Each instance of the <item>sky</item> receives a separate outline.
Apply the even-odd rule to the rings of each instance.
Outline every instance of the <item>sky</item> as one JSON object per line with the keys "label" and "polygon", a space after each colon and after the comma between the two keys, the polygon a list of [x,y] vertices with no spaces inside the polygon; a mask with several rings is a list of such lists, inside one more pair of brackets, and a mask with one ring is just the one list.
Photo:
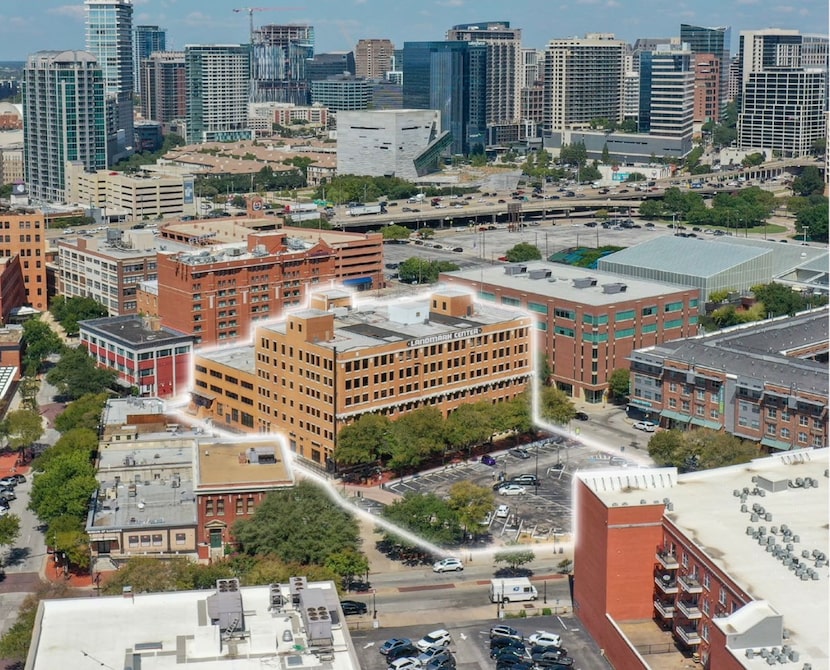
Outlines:
{"label": "sky", "polygon": [[[487,21],[507,21],[523,30],[523,46],[542,50],[549,39],[584,35],[588,32],[614,33],[617,38],[632,42],[639,37],[677,37],[681,23],[732,27],[733,53],[737,51],[738,32],[769,27],[798,29],[803,33],[828,34],[828,0],[625,0],[511,0],[280,0],[280,4],[270,5],[257,1],[269,10],[254,12],[254,23],[304,23],[315,27],[317,52],[352,50],[360,38],[389,38],[399,48],[406,41],[443,40],[446,30],[454,24]],[[0,60],[24,60],[32,52],[47,49],[84,49],[83,0],[0,0]],[[167,30],[167,49],[183,49],[186,44],[230,44],[248,41],[248,12],[234,13],[233,8],[245,7],[240,0],[134,0],[134,25],[158,25]]]}

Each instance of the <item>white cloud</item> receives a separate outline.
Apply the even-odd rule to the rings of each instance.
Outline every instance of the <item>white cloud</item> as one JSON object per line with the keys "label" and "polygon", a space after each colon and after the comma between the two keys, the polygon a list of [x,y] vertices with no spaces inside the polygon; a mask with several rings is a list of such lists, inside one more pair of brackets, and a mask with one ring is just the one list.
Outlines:
{"label": "white cloud", "polygon": [[47,12],[51,14],[68,17],[73,19],[80,20],[84,20],[84,7],[80,4],[75,5],[63,5],[48,9]]}

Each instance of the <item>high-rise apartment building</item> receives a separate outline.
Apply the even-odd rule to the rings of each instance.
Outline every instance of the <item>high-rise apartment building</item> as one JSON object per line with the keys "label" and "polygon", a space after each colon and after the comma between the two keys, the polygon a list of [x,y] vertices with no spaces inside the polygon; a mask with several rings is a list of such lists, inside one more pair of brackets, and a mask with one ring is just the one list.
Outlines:
{"label": "high-rise apartment building", "polygon": [[729,78],[731,28],[727,26],[719,27],[706,27],[687,24],[680,24],[680,39],[682,43],[688,44],[693,54],[710,54],[719,60],[718,80],[720,87],[720,98],[719,102],[720,114],[722,114],[726,104]]}
{"label": "high-rise apartment building", "polygon": [[356,73],[358,77],[374,80],[383,79],[392,68],[392,59],[394,52],[394,45],[389,39],[362,39],[357,42],[354,54]]}
{"label": "high-rise apartment building", "polygon": [[309,82],[320,81],[332,76],[338,76],[346,74],[355,75],[356,69],[354,53],[350,51],[319,53],[305,63],[306,78]]}
{"label": "high-rise apartment building", "polygon": [[107,165],[107,141],[103,74],[94,55],[84,51],[42,51],[29,56],[24,71],[23,103],[24,115],[24,172],[30,195],[35,201],[60,202],[65,200],[65,163],[71,160],[81,161],[90,170],[104,169]]}
{"label": "high-rise apartment building", "polygon": [[251,87],[250,94],[252,102],[278,101],[304,105],[309,103],[309,87],[306,74],[306,63],[314,57],[315,36],[313,27],[306,25],[282,25],[268,24],[254,30],[252,37],[251,52]]}
{"label": "high-rise apartment building", "polygon": [[703,53],[693,55],[694,79],[694,96],[693,115],[695,124],[703,124],[711,120],[717,121],[720,117],[720,109],[722,96],[721,85],[721,67],[720,60],[716,55]]}
{"label": "high-rise apartment building", "polygon": [[141,101],[143,114],[146,118],[164,124],[174,120],[184,119],[187,114],[187,87],[185,57],[185,52],[157,51],[152,54],[142,63],[141,76]]}
{"label": "high-rise apartment building", "polygon": [[481,43],[486,45],[486,121],[488,125],[516,122],[520,117],[520,93],[522,82],[522,66],[521,29],[510,28],[510,23],[505,21],[495,21],[473,24],[462,24],[454,26],[447,32],[447,40]]}
{"label": "high-rise apartment building", "polygon": [[140,25],[135,27],[133,43],[134,87],[134,92],[141,96],[142,87],[144,83],[140,74],[146,61],[152,53],[166,51],[166,30],[162,29],[155,25]]}
{"label": "high-rise apartment building", "polygon": [[372,82],[352,75],[342,75],[329,76],[323,80],[311,82],[311,103],[321,105],[333,111],[350,110],[361,110],[368,109],[372,100]]}
{"label": "high-rise apartment building", "polygon": [[186,131],[188,143],[199,143],[213,141],[234,141],[253,138],[248,122],[248,92],[250,69],[250,50],[248,45],[187,45],[185,51],[187,123]]}
{"label": "high-rise apartment building", "polygon": [[595,118],[605,118],[612,121],[622,121],[623,109],[623,85],[625,58],[628,44],[614,38],[613,34],[589,34],[584,38],[555,39],[549,42],[546,49],[544,69],[545,101],[545,125],[548,130],[558,131],[569,128],[588,127]]}
{"label": "high-rise apartment building", "polygon": [[678,46],[670,45],[660,45],[653,51],[642,53],[640,59],[640,85],[639,126],[641,131],[656,135],[679,138],[687,141],[690,151],[693,131],[694,75],[692,65],[692,53],[686,44]]}
{"label": "high-rise apartment building", "polygon": [[133,151],[133,102],[134,76],[132,20],[133,12],[132,0],[84,0],[86,20],[86,49],[97,58],[103,75],[107,108],[107,157],[110,164],[116,163]]}
{"label": "high-rise apartment building", "polygon": [[819,140],[826,139],[827,131],[826,121],[828,74],[826,66],[827,38],[811,36],[807,40],[795,30],[766,29],[757,31],[742,31],[740,35],[739,57],[741,76],[741,92],[738,98],[738,146],[743,149],[769,149],[781,157],[796,157],[808,155]]}
{"label": "high-rise apartment building", "polygon": [[486,140],[486,95],[487,45],[475,42],[405,42],[404,47],[403,108],[408,109],[437,109],[441,115],[441,130],[451,133],[451,153],[456,154],[469,154],[479,147],[483,150]]}

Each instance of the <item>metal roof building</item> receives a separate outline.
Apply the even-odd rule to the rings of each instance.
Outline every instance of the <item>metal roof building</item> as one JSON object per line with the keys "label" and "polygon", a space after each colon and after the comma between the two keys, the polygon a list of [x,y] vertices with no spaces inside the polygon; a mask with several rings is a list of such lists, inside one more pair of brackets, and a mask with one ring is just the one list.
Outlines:
{"label": "metal roof building", "polygon": [[[599,260],[598,269],[604,271],[645,280],[657,281],[699,288],[705,300],[713,290],[745,290],[758,283],[767,283],[780,276],[796,273],[799,268],[817,263],[827,265],[827,250],[815,247],[785,244],[770,241],[732,237],[716,239],[669,236],[654,239],[609,255]],[[819,281],[814,288],[827,291],[826,278],[823,287]]]}

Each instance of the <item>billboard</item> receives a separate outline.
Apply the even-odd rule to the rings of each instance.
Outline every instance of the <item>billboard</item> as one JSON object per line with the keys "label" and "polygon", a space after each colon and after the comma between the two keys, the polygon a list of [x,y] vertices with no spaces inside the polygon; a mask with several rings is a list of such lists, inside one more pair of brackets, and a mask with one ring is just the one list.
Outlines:
{"label": "billboard", "polygon": [[192,205],[194,202],[194,179],[186,179],[183,183],[183,203],[186,205]]}

